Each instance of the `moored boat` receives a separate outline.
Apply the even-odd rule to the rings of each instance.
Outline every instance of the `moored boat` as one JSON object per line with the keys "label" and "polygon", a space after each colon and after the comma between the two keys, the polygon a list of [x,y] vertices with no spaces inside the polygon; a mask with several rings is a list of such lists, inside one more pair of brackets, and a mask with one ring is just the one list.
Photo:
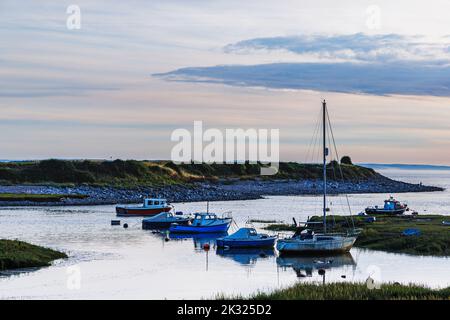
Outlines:
{"label": "moored boat", "polygon": [[288,268],[292,268],[294,270],[298,277],[308,277],[312,276],[315,270],[323,269],[327,270],[328,269],[350,267],[356,270],[356,263],[351,254],[352,253],[347,252],[347,253],[335,255],[323,255],[319,257],[311,256],[287,256],[285,255],[277,257],[276,262],[278,266],[284,269]]}
{"label": "moored boat", "polygon": [[[323,101],[321,114],[322,120],[322,162],[323,184],[323,205],[322,209],[323,215],[323,233],[315,233],[313,230],[306,228],[304,230],[298,229],[302,232],[296,232],[293,236],[278,240],[276,247],[280,254],[296,254],[300,255],[317,254],[323,255],[324,254],[344,253],[350,251],[357,238],[357,234],[354,228],[351,232],[343,233],[329,233],[327,229],[327,222],[326,218],[328,209],[327,204],[327,157],[329,154],[329,150],[327,146],[327,136],[332,138],[334,147],[334,136],[331,130],[331,125],[329,118],[325,101]],[[335,155],[339,154],[335,148]],[[340,170],[342,180],[343,178],[342,171]],[[328,127],[331,132],[327,132]]]}
{"label": "moored boat", "polygon": [[309,230],[305,230],[305,232],[300,235],[296,235],[291,238],[282,239],[277,242],[277,250],[285,254],[336,254],[349,252],[357,238],[356,234],[331,234],[321,233],[317,234]]}
{"label": "moored boat", "polygon": [[233,218],[225,217],[220,219],[215,213],[206,213],[196,213],[192,222],[186,225],[182,225],[175,223],[171,224],[169,231],[172,233],[216,233],[227,232],[229,228]]}
{"label": "moored boat", "polygon": [[169,212],[172,208],[170,207],[165,199],[153,198],[144,198],[143,205],[141,206],[116,206],[116,212],[117,216],[153,216],[159,214],[163,212]]}
{"label": "moored boat", "polygon": [[145,229],[155,230],[156,229],[168,229],[172,223],[176,223],[180,225],[185,225],[189,223],[191,219],[188,217],[178,216],[170,212],[162,212],[155,216],[143,219],[142,224],[142,228]]}
{"label": "moored boat", "polygon": [[231,235],[221,238],[217,239],[217,247],[242,248],[269,248],[274,246],[277,237],[264,234],[258,234],[254,228],[240,228],[238,231]]}
{"label": "moored boat", "polygon": [[364,211],[368,214],[385,214],[396,215],[400,215],[404,213],[408,210],[408,208],[407,204],[400,203],[399,201],[394,198],[395,197],[390,196],[390,198],[385,200],[383,208],[377,207],[379,206],[371,207],[367,207]]}

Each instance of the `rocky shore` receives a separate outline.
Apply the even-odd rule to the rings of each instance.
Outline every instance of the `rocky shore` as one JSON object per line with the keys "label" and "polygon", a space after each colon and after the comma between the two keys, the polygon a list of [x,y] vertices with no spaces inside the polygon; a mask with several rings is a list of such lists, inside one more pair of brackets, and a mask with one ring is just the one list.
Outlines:
{"label": "rocky shore", "polygon": [[[37,206],[88,205],[139,203],[145,195],[165,198],[172,202],[218,201],[231,200],[244,200],[257,199],[267,195],[305,195],[320,194],[322,190],[322,182],[314,180],[267,180],[257,179],[255,180],[225,180],[213,183],[204,182],[187,185],[172,185],[161,188],[153,188],[145,187],[128,189],[82,185],[73,187],[61,186],[27,185],[6,185],[0,186],[0,193],[62,194],[77,194],[88,196],[82,199],[65,198],[60,201],[50,202],[15,201],[0,201],[0,206]],[[366,193],[394,193],[443,191],[442,188],[402,182],[393,180],[383,176],[379,176],[372,179],[356,182],[331,182],[327,184],[328,192],[332,194],[345,193],[349,194]]]}

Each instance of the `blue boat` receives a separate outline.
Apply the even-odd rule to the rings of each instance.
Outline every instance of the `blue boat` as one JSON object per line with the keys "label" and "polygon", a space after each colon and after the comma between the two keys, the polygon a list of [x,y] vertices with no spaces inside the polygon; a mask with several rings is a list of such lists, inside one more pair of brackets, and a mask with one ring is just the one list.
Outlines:
{"label": "blue boat", "polygon": [[264,248],[273,247],[275,243],[276,237],[265,234],[258,234],[254,228],[240,228],[237,232],[231,235],[221,238],[217,239],[217,247],[242,248]]}
{"label": "blue boat", "polygon": [[175,223],[170,225],[169,231],[172,233],[222,233],[227,232],[229,228],[233,218],[219,218],[216,214],[212,213],[196,213],[192,222],[192,223],[186,225],[182,225]]}
{"label": "blue boat", "polygon": [[384,205],[382,209],[377,206],[373,207],[368,207],[365,209],[365,213],[369,215],[378,214],[385,214],[400,215],[405,213],[405,211],[409,210],[407,204],[401,203],[395,199],[391,196],[390,197],[390,198],[384,201]]}
{"label": "blue boat", "polygon": [[172,223],[176,223],[181,225],[185,225],[189,223],[190,219],[191,218],[187,217],[177,216],[170,212],[164,212],[152,217],[143,219],[142,224],[142,228],[145,229],[155,230],[160,229],[168,229]]}

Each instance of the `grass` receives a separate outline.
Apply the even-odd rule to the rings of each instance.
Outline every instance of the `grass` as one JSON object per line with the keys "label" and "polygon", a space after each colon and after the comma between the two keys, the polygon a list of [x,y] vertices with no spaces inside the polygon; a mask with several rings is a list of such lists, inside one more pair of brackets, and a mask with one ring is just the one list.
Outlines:
{"label": "grass", "polygon": [[0,240],[0,270],[1,270],[36,267],[40,267],[49,266],[52,261],[58,259],[67,258],[66,254],[61,252],[16,240]]}
{"label": "grass", "polygon": [[[259,179],[320,179],[322,172],[319,164],[280,163],[279,172],[272,176],[260,176],[261,165],[247,163],[225,164],[220,163],[214,164],[176,164],[170,161],[149,161],[123,160],[105,161],[77,160],[61,160],[52,159],[40,161],[14,162],[0,163],[0,184],[55,184],[74,185],[83,184],[127,187],[148,186],[160,186],[191,183],[197,181],[212,181],[232,179],[244,180]],[[357,181],[366,180],[380,175],[371,169],[353,165],[342,165],[344,179],[350,181]],[[328,168],[330,180],[335,177],[337,168],[329,163]]]}
{"label": "grass", "polygon": [[0,193],[0,201],[22,201],[45,202],[56,202],[60,201],[65,198],[79,199],[83,199],[89,196],[84,195],[74,194],[32,194],[26,193],[28,194],[22,193]]}
{"label": "grass", "polygon": [[[417,255],[450,256],[450,227],[442,224],[442,221],[448,219],[448,216],[433,215],[419,216],[376,216],[376,221],[371,223],[365,221],[367,217],[363,216],[359,216],[353,217],[356,229],[361,227],[362,231],[357,240],[354,246],[375,250],[379,250],[396,253],[401,253]],[[327,216],[327,223],[329,232],[341,232],[346,230],[351,224],[351,219],[347,216]],[[293,225],[283,224],[273,224],[266,227],[265,229],[273,231],[294,231],[297,229]],[[403,236],[402,232],[409,228],[419,229],[421,234],[417,236]],[[311,217],[311,221],[321,221],[322,217]],[[321,232],[322,225],[315,225]]]}
{"label": "grass", "polygon": [[257,219],[252,219],[248,221],[251,223],[256,223],[273,224],[278,222],[280,221],[275,220],[271,220]]}
{"label": "grass", "polygon": [[[298,283],[290,287],[273,291],[268,293],[259,292],[247,298],[253,300],[450,300],[450,287],[439,290],[435,290],[425,287],[417,285],[382,284],[379,289],[369,289],[365,283],[330,283],[325,285],[310,283]],[[241,296],[235,297],[217,296],[216,299],[245,299]]]}
{"label": "grass", "polygon": [[263,229],[276,232],[289,231],[295,232],[297,229],[297,227],[293,225],[277,223],[273,224],[271,224],[263,228]]}

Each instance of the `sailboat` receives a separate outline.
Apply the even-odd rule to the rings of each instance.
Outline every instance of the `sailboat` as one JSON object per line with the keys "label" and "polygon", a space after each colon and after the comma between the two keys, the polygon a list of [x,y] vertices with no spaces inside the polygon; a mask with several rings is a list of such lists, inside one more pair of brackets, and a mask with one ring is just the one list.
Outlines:
{"label": "sailboat", "polygon": [[278,240],[276,247],[280,254],[331,254],[349,252],[357,238],[357,234],[355,230],[345,233],[327,233],[326,215],[328,210],[327,205],[327,188],[326,183],[327,179],[326,170],[326,166],[328,151],[326,138],[327,136],[327,109],[326,102],[325,99],[322,103],[322,116],[323,126],[322,130],[323,138],[323,223],[323,233],[316,233],[312,230],[306,229],[299,233],[295,234],[291,237]]}

